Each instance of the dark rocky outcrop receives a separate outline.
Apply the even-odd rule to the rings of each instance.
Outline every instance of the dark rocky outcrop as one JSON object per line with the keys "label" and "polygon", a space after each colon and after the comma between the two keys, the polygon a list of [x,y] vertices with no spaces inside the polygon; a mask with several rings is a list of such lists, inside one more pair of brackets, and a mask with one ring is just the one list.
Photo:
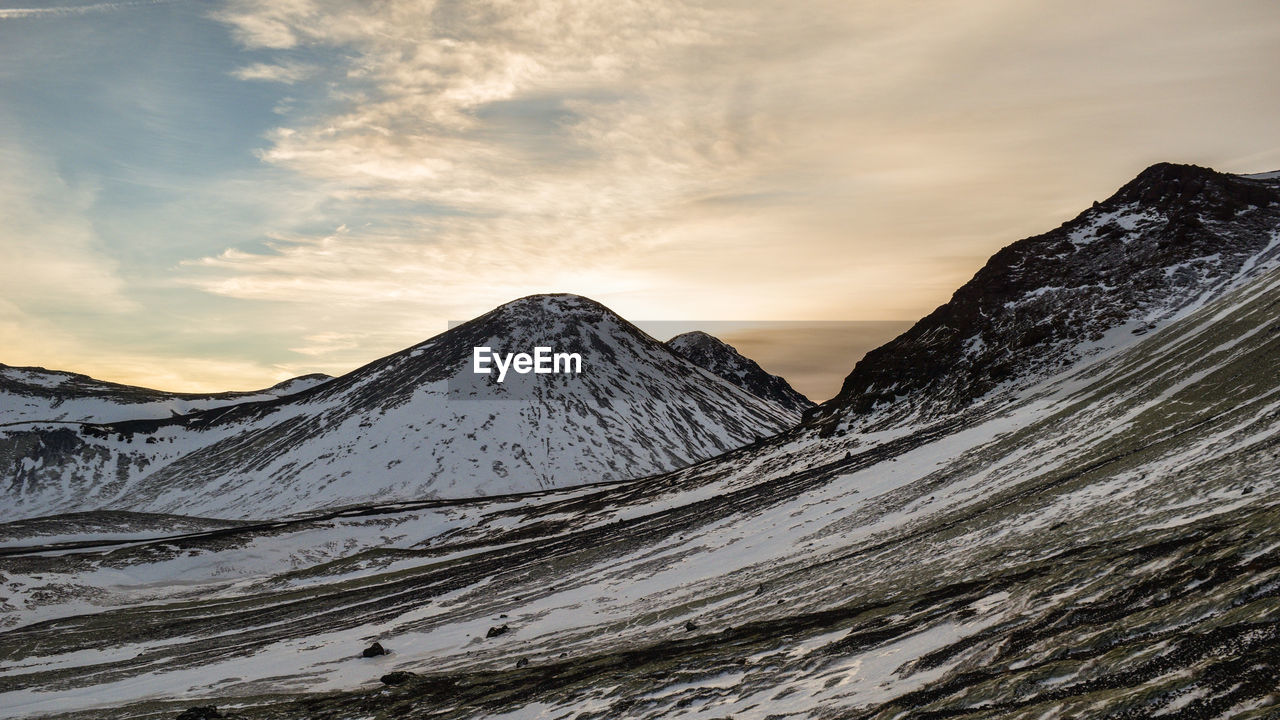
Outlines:
{"label": "dark rocky outcrop", "polygon": [[216,706],[209,705],[207,706],[194,706],[184,711],[176,716],[175,720],[221,720],[228,717],[217,710]]}
{"label": "dark rocky outcrop", "polygon": [[1081,342],[1101,340],[1105,332],[1131,321],[1151,328],[1214,287],[1223,286],[1266,248],[1280,225],[1280,182],[1219,173],[1203,167],[1163,163],[1151,166],[1109,198],[1052,231],[1011,244],[1000,251],[944,304],[897,338],[867,354],[848,375],[838,396],[807,413],[806,421],[832,432],[843,420],[877,411],[890,421],[933,416],[963,409],[1008,381],[1021,382],[1048,374],[1076,359]]}
{"label": "dark rocky outcrop", "polygon": [[387,685],[398,685],[403,684],[418,676],[416,674],[408,671],[394,671],[386,674],[380,677],[380,682]]}

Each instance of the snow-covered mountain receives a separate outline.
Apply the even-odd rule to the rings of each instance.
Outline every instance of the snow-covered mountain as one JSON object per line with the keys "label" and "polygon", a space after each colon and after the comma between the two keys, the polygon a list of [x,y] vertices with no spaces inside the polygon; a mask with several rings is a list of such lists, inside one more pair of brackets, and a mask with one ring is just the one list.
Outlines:
{"label": "snow-covered mountain", "polygon": [[[35,423],[7,428],[0,438],[0,458],[6,477],[0,514],[4,519],[101,508],[198,514],[224,518],[273,517],[333,505],[380,500],[488,495],[632,478],[677,468],[765,437],[796,423],[799,414],[746,392],[694,366],[596,302],[575,296],[545,295],[515,301],[423,343],[287,398],[244,403],[169,419],[72,426]],[[489,347],[498,352],[533,352],[538,345],[581,355],[581,374],[519,374],[511,370],[501,384],[495,374],[477,375],[472,370],[474,347]]]}
{"label": "snow-covered mountain", "polygon": [[[1280,703],[1280,624],[1276,611],[1280,571],[1280,264],[1277,223],[1256,228],[1264,242],[1230,274],[1204,273],[1198,289],[1146,295],[1155,328],[1110,318],[1101,338],[1077,335],[1080,308],[1105,312],[1102,306],[1049,303],[1050,349],[968,403],[943,395],[934,409],[921,398],[896,420],[852,397],[823,407],[843,421],[801,426],[678,471],[630,482],[554,489],[527,495],[399,503],[240,526],[124,513],[94,513],[0,526],[0,705],[13,717],[173,718],[193,706],[216,706],[249,720],[388,717],[440,720],[501,717],[815,719],[1274,718]],[[904,371],[934,365],[934,346],[897,347]],[[1098,273],[1142,272],[1117,253],[1091,266]],[[1174,200],[1213,212],[1198,191]],[[374,641],[389,653],[365,657]],[[993,308],[978,285],[975,302]],[[1057,357],[1053,371],[1035,359]]]}
{"label": "snow-covered mountain", "polygon": [[734,347],[707,333],[700,331],[693,331],[673,337],[665,344],[676,353],[697,365],[757,396],[771,401],[799,414],[814,406],[813,402],[792,388],[784,378],[768,373],[754,361],[738,352]]}
{"label": "snow-covered mountain", "polygon": [[311,374],[289,379],[260,391],[201,394],[168,392],[101,381],[82,374],[48,370],[38,367],[16,367],[0,364],[0,425],[34,421],[58,421],[74,423],[100,423],[126,420],[165,418],[239,403],[269,400],[300,392],[332,378],[322,374]]}
{"label": "snow-covered mountain", "polygon": [[868,353],[847,377],[839,394],[810,414],[820,425],[872,426],[937,417],[1061,371],[1078,360],[1135,340],[1225,289],[1276,253],[1280,243],[1280,180],[1268,174],[1248,176],[1231,175],[1196,166],[1161,163],[1148,168],[1114,194],[1053,231],[1013,243],[997,254],[946,303],[894,340]]}

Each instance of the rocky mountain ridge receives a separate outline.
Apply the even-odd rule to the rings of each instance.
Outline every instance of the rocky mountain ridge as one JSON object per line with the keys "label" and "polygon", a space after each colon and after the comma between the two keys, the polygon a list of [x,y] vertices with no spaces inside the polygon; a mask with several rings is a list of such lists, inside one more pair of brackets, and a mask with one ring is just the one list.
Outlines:
{"label": "rocky mountain ridge", "polygon": [[941,416],[969,407],[1005,388],[1048,376],[1084,357],[1156,329],[1208,297],[1218,295],[1280,251],[1280,180],[1268,174],[1256,176],[1231,175],[1196,166],[1164,163],[1151,166],[1108,198],[1052,231],[1013,243],[996,253],[978,273],[942,305],[903,334],[864,356],[849,374],[837,396],[809,413],[809,422],[828,431],[870,422],[872,428]]}

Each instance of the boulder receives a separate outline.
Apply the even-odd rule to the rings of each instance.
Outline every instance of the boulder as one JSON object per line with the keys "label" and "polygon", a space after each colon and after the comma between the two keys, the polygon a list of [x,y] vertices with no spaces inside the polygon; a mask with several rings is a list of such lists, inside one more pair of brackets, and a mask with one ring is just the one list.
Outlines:
{"label": "boulder", "polygon": [[408,671],[394,671],[384,675],[379,679],[383,684],[390,685],[397,685],[402,684],[416,677],[416,674]]}
{"label": "boulder", "polygon": [[388,652],[379,642],[375,642],[367,648],[363,650],[362,655],[365,659],[388,654]]}

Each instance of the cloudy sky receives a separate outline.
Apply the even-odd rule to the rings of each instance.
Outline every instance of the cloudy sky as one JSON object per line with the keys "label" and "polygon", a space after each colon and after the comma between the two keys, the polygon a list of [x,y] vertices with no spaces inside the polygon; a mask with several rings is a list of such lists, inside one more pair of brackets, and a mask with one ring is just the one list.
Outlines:
{"label": "cloudy sky", "polygon": [[[106,379],[181,390],[250,389],[307,371],[342,372],[522,295],[550,291],[586,293],[630,318],[660,320],[914,320],[941,303],[1000,246],[1058,225],[1157,160],[1192,162],[1239,173],[1280,169],[1280,7],[1272,0],[1043,1],[1009,0],[698,2],[671,0],[489,0],[441,1],[243,0],[195,2],[0,3],[0,363],[78,370]],[[832,379],[851,368],[853,357],[833,360]],[[785,352],[768,365],[787,374]]]}

